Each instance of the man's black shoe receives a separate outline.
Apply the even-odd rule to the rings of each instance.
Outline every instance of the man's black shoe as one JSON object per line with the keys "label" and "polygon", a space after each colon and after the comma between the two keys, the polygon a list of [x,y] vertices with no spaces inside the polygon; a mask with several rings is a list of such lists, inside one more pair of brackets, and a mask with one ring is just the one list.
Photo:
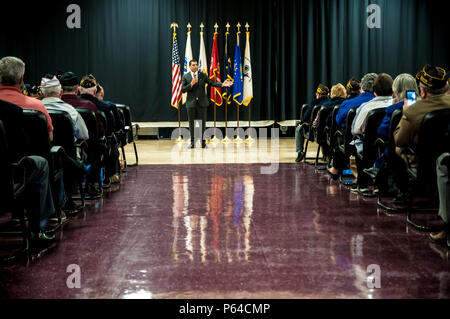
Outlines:
{"label": "man's black shoe", "polygon": [[102,197],[102,192],[101,188],[97,186],[92,184],[88,184],[86,187],[85,199],[98,199]]}
{"label": "man's black shoe", "polygon": [[194,149],[195,147],[195,143],[191,143],[188,147],[188,149]]}
{"label": "man's black shoe", "polygon": [[82,205],[78,205],[71,199],[69,199],[66,203],[62,209],[64,211],[70,214],[76,213],[80,211],[84,208]]}
{"label": "man's black shoe", "polygon": [[206,144],[206,142],[202,142],[202,147],[203,149],[207,149],[208,148]]}
{"label": "man's black shoe", "polygon": [[302,161],[304,159],[305,155],[305,153],[303,152],[299,152],[297,157],[295,161],[298,163]]}

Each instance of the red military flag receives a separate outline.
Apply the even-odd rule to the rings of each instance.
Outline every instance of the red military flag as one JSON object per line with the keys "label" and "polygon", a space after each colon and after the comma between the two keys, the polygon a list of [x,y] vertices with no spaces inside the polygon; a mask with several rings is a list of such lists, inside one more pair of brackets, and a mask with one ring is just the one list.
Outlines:
{"label": "red military flag", "polygon": [[[220,66],[217,40],[218,36],[218,32],[214,32],[214,41],[212,55],[211,59],[210,74],[210,79],[215,82],[221,82],[220,70]],[[221,88],[217,88],[211,87],[211,101],[213,101],[217,106],[221,106],[223,104],[222,95],[222,90]]]}

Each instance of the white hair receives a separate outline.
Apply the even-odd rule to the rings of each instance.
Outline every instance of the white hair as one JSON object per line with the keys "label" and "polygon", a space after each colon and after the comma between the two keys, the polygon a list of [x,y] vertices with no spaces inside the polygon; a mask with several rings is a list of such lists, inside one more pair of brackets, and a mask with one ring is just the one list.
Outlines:
{"label": "white hair", "polygon": [[415,91],[418,96],[419,94],[419,90],[415,79],[412,75],[405,73],[398,75],[395,79],[392,86],[393,92],[399,101],[401,101],[405,99],[407,90],[408,91]]}
{"label": "white hair", "polygon": [[44,96],[47,97],[59,97],[61,93],[62,88],[61,85],[56,85],[58,86],[47,87],[49,88],[41,87],[41,90]]}
{"label": "white hair", "polygon": [[88,88],[86,88],[80,87],[80,93],[83,94],[90,94],[95,95],[95,93],[96,87]]}
{"label": "white hair", "polygon": [[5,57],[0,60],[0,81],[2,85],[10,86],[14,86],[20,83],[20,81],[23,77],[25,72],[25,63],[21,59],[14,57]]}

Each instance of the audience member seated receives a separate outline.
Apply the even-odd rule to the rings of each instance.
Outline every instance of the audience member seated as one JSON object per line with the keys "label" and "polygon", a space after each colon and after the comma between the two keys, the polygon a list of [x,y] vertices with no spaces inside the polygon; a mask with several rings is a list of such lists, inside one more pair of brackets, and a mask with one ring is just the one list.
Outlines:
{"label": "audience member seated", "polygon": [[449,222],[450,208],[450,184],[449,177],[450,157],[450,153],[443,153],[437,160],[437,179],[439,195],[439,215],[444,223],[444,229],[440,232],[436,232],[430,233],[430,241],[437,243],[445,243],[450,249],[450,226]]}
{"label": "audience member seated", "polygon": [[446,94],[449,87],[449,85],[446,78],[447,74],[444,69],[435,66],[425,65],[418,78],[420,95],[422,99],[412,106],[404,109],[402,118],[394,134],[396,146],[396,151],[399,156],[403,157],[402,150],[409,147],[414,149],[418,142],[418,137],[419,129],[424,117],[430,112],[437,110],[450,108],[450,96]]}
{"label": "audience member seated", "polygon": [[63,93],[61,97],[61,100],[66,103],[73,106],[75,109],[80,108],[92,110],[96,115],[98,125],[99,135],[101,136],[105,136],[105,131],[101,120],[99,115],[97,106],[93,103],[85,99],[83,99],[78,96],[80,91],[79,84],[79,78],[75,73],[71,72],[67,72],[62,75],[60,82],[62,86]]}
{"label": "audience member seated", "polygon": [[340,107],[338,113],[336,117],[336,122],[340,127],[345,128],[345,124],[347,116],[349,110],[358,108],[364,103],[368,102],[374,98],[373,89],[373,84],[375,79],[378,75],[374,73],[371,73],[364,76],[361,81],[361,93],[358,97],[343,102]]}
{"label": "audience member seated", "polygon": [[[345,88],[347,92],[346,98],[344,99],[348,100],[353,99],[359,96],[361,92],[361,82],[357,79],[353,77],[348,81],[348,82]],[[326,123],[328,127],[331,127],[333,113],[330,113],[326,119]],[[334,105],[341,105],[343,101]]]}
{"label": "audience member seated", "polygon": [[[386,114],[382,121],[378,130],[377,135],[384,140],[388,140],[389,136],[389,130],[392,114],[398,109],[403,109],[405,104],[406,94],[407,91],[415,91],[418,97],[419,95],[419,91],[416,82],[415,78],[410,74],[404,73],[397,76],[393,83],[393,104],[386,108]],[[364,170],[368,175],[375,179],[379,171],[384,165],[387,155],[388,147],[386,147],[384,154],[376,161],[374,167],[369,169]]]}
{"label": "audience member seated", "polygon": [[[116,134],[120,134],[119,133],[120,130],[121,134],[125,134],[125,124],[123,121],[122,117],[119,112],[116,104],[112,102],[104,100],[105,95],[105,91],[103,87],[99,84],[97,84],[97,91],[96,96],[99,100],[104,102],[112,107],[113,112],[116,125]],[[120,175],[117,171],[110,179],[110,180],[112,184],[116,184],[120,183]],[[118,149],[114,147],[114,157],[116,157],[119,159],[120,155]],[[117,136],[118,140],[120,141],[123,136],[124,135],[120,136]]]}
{"label": "audience member seated", "polygon": [[[62,88],[59,81],[55,76],[51,79],[47,78],[42,78],[41,84],[41,88],[44,99],[42,101],[48,111],[61,111],[67,113],[72,120],[72,125],[74,132],[75,142],[78,140],[89,140],[89,135],[88,130],[84,121],[80,114],[76,111],[74,107],[64,102],[60,99],[62,94]],[[76,158],[72,158],[67,153],[63,163],[63,177],[65,188],[66,200],[62,207],[69,215],[77,213],[83,208],[75,204],[72,198],[73,192],[76,186],[81,183],[84,178],[85,172],[84,164]]]}
{"label": "audience member seated", "polygon": [[361,92],[361,82],[357,79],[353,77],[348,81],[348,82],[346,86],[347,94],[347,99],[351,99],[355,98],[359,96]]}
{"label": "audience member seated", "polygon": [[89,135],[88,130],[84,121],[80,114],[76,110],[73,106],[61,100],[62,93],[63,93],[61,85],[58,79],[55,76],[53,79],[43,78],[41,84],[41,88],[44,98],[42,101],[48,111],[49,110],[62,111],[68,114],[72,120],[75,137],[78,140],[89,140]]}
{"label": "audience member seated", "polygon": [[[345,128],[346,124],[347,115],[350,110],[359,108],[362,104],[370,101],[375,97],[373,93],[373,85],[374,81],[378,75],[374,73],[369,73],[362,78],[361,83],[360,95],[358,97],[344,101],[342,103],[339,109],[338,113],[336,117],[336,122],[338,126],[341,130]],[[349,158],[348,158],[338,150],[336,148],[333,152],[332,157],[331,166],[328,172],[333,178],[338,178],[340,173],[347,168],[349,162]]]}
{"label": "audience member seated", "polygon": [[116,127],[116,131],[123,130],[124,130],[125,126],[119,112],[118,108],[116,104],[110,101],[108,101],[104,99],[105,95],[105,91],[103,87],[99,84],[97,84],[97,90],[96,97],[101,101],[111,106],[115,119]]}
{"label": "audience member seated", "polygon": [[[98,83],[93,75],[87,75],[82,78],[80,85],[81,87],[81,93],[80,97],[88,100],[95,104],[99,110],[105,112],[107,118],[111,116],[115,117],[110,121],[109,119],[108,122],[115,122],[115,127],[113,128],[113,132],[119,131],[121,128],[119,123],[115,119],[120,117],[120,115],[115,104],[109,104],[101,100],[96,97]],[[118,145],[117,142],[115,145],[111,145],[111,152],[110,156],[106,159],[106,163],[105,180],[113,181],[116,183],[120,182],[119,172],[120,168]],[[123,123],[121,120],[120,122],[123,127]]]}
{"label": "audience member seated", "polygon": [[41,112],[45,114],[47,121],[50,139],[52,142],[53,138],[53,127],[51,118],[42,102],[34,98],[31,98],[22,94],[20,90],[23,82],[23,78],[25,70],[25,63],[21,60],[15,57],[5,57],[0,60],[0,67],[2,83],[0,87],[0,99],[9,102],[25,109],[33,109]]}
{"label": "audience member seated", "polygon": [[[50,241],[56,237],[49,232],[44,231],[48,218],[56,217],[56,213],[49,181],[49,168],[47,160],[39,156],[28,156],[30,163],[30,172],[27,176],[27,186],[25,207],[27,211],[27,215],[30,220],[30,227],[32,239],[36,241]],[[25,149],[27,144],[23,128],[23,118],[22,120],[23,109],[15,105],[5,101],[0,100],[0,118],[4,123],[7,135],[7,139],[9,153],[12,157],[7,160],[11,163],[18,163],[25,155]],[[4,67],[1,67],[0,71],[1,73]]]}
{"label": "audience member seated", "polygon": [[[372,110],[380,109],[384,109],[391,105],[392,105],[392,97],[393,93],[392,89],[393,81],[392,77],[384,73],[378,75],[374,82],[373,86],[375,98],[368,102],[363,104],[358,108],[352,127],[352,134],[354,137],[355,148],[358,153],[363,153],[362,137],[364,134],[366,129],[368,116]],[[364,195],[369,195],[370,190],[368,189],[370,179],[368,175],[363,171],[364,167],[367,163],[363,163],[360,157],[356,155],[356,164],[358,176],[358,180],[357,187],[351,190]]]}
{"label": "audience member seated", "polygon": [[[436,66],[425,65],[420,73],[418,77],[420,95],[422,99],[412,106],[404,109],[402,118],[394,134],[396,146],[396,151],[399,156],[403,157],[403,148],[409,148],[415,149],[418,142],[419,129],[424,118],[429,112],[450,108],[450,95],[446,94],[449,88],[447,80],[447,74],[444,69]],[[431,233],[430,238],[437,241],[442,237],[443,233]],[[448,223],[446,214],[441,215],[445,222]],[[414,163],[416,159],[410,158],[411,162]],[[448,188],[447,193],[448,196]]]}
{"label": "audience member seated", "polygon": [[328,101],[329,101],[329,88],[321,84],[317,87],[316,95],[316,99],[309,104],[301,120],[301,123],[296,129],[295,137],[296,141],[296,151],[298,155],[296,161],[297,162],[301,162],[304,158],[306,154],[303,152],[305,131],[307,129],[309,129],[310,120],[311,116],[313,110],[316,105],[320,105]]}
{"label": "audience member seated", "polygon": [[318,112],[317,116],[313,123],[313,127],[316,132],[316,143],[320,143],[324,157],[325,158],[329,158],[330,154],[330,150],[326,142],[320,142],[317,136],[318,136],[317,128],[319,127],[319,123],[322,112],[328,113],[331,115],[326,117],[324,121],[331,120],[332,109],[336,106],[341,104],[347,97],[347,93],[346,88],[340,83],[333,86],[331,90],[330,100],[322,104],[322,107],[330,111],[324,111]]}
{"label": "audience member seated", "polygon": [[[334,85],[331,90],[330,100],[322,104],[322,107],[329,108],[333,109],[336,105],[340,105],[347,97],[347,91],[345,87],[340,83],[335,85]],[[316,118],[313,123],[313,126],[317,126],[319,121],[319,118],[320,114],[317,114]]]}

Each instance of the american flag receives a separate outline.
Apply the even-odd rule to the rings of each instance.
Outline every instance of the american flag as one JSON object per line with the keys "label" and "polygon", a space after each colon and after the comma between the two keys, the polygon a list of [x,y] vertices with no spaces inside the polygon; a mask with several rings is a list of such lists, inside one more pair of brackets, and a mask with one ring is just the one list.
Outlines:
{"label": "american flag", "polygon": [[181,86],[182,86],[181,74],[180,61],[178,45],[176,34],[174,32],[173,41],[172,64],[172,94],[171,105],[176,108],[179,109],[179,104],[182,98]]}

